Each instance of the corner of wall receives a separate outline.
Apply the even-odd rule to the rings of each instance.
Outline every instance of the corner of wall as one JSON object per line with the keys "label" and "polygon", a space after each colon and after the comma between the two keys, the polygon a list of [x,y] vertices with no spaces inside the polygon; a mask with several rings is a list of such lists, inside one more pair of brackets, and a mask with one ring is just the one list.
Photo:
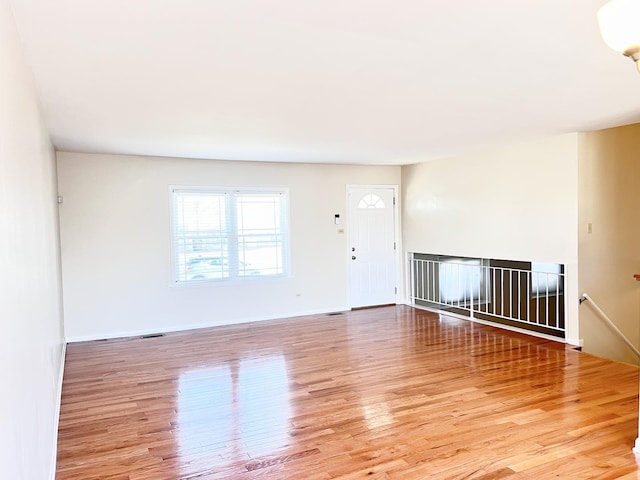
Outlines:
{"label": "corner of wall", "polygon": [[62,398],[62,389],[66,357],[67,342],[63,342],[62,347],[58,377],[56,396],[56,405],[55,410],[53,438],[53,448],[51,462],[51,480],[56,480],[57,452],[58,430],[60,417]]}

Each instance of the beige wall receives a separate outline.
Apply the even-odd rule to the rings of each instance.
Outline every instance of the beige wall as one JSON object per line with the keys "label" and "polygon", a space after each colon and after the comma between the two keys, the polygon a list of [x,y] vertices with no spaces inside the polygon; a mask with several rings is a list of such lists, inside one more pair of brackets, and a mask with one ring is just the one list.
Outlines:
{"label": "beige wall", "polygon": [[[130,335],[348,309],[349,305],[347,242],[349,225],[346,216],[346,184],[400,184],[400,167],[346,166],[177,159],[112,155],[98,155],[58,152],[59,188],[65,199],[60,211],[64,288],[65,322],[67,338],[73,340]],[[173,286],[171,280],[169,185],[203,185],[249,187],[286,187],[290,194],[291,249],[292,277],[262,282],[244,282],[240,285],[207,285]],[[344,219],[340,227],[346,231],[341,235],[333,220],[337,212]]]}
{"label": "beige wall", "polygon": [[509,145],[476,153],[403,167],[402,172],[403,239],[405,252],[430,253],[513,260],[561,263],[566,265],[568,299],[576,299],[567,303],[567,321],[568,337],[572,344],[579,342],[577,300],[577,133]]}
{"label": "beige wall", "polygon": [[[579,293],[587,292],[634,344],[640,347],[640,283],[633,280],[633,274],[640,272],[640,124],[580,134],[579,144]],[[625,345],[618,340],[598,317],[590,306],[586,303],[580,307],[580,326],[584,341],[584,350],[597,355],[633,363],[638,361]],[[592,233],[588,232],[588,224],[592,224]]]}
{"label": "beige wall", "polygon": [[29,70],[24,61],[9,2],[0,0],[0,125],[0,273],[0,298],[3,347],[0,351],[0,408],[2,423],[0,438],[0,478],[15,480],[52,479],[54,474],[57,426],[57,411],[60,397],[63,345],[59,244],[57,217],[55,161],[54,153],[41,117]]}

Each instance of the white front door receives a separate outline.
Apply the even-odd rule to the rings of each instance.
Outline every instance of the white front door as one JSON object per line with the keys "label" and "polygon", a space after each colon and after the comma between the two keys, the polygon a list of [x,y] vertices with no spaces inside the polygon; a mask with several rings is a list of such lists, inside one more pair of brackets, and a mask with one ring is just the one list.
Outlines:
{"label": "white front door", "polygon": [[396,303],[396,260],[395,217],[395,189],[391,187],[348,187],[349,229],[350,299],[352,308]]}

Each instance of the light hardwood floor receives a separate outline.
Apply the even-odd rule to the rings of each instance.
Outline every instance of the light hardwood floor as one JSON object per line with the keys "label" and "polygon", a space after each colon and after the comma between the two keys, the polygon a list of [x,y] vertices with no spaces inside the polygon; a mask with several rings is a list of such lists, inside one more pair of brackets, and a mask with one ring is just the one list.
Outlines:
{"label": "light hardwood floor", "polygon": [[563,345],[398,305],[331,316],[322,315],[169,334],[162,338],[113,340],[68,345],[59,433],[57,480],[127,479],[131,480],[214,479],[546,479],[639,479],[637,462],[631,450],[638,432],[638,368],[566,349]]}

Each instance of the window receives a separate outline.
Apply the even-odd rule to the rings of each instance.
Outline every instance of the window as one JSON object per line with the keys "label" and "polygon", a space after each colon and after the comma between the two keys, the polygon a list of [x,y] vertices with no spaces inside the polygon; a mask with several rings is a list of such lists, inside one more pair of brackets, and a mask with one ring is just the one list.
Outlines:
{"label": "window", "polygon": [[358,209],[372,209],[370,208],[379,209],[384,209],[385,207],[384,201],[378,195],[374,194],[366,194],[361,199],[358,204]]}
{"label": "window", "polygon": [[288,192],[284,190],[250,190],[206,188],[172,188],[172,241],[175,283],[188,283],[204,281],[230,281],[246,278],[288,276],[288,215],[287,206]]}

